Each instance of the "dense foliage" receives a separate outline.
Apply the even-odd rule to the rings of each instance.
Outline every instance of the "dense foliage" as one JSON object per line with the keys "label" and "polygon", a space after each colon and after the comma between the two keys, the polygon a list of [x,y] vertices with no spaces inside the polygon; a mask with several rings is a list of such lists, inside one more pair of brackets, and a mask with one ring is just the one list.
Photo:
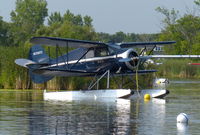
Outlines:
{"label": "dense foliage", "polygon": [[[181,16],[177,10],[176,12],[173,8],[171,11],[165,8],[160,8],[159,6],[156,10],[161,13],[165,16],[165,19],[163,20],[164,28],[159,38],[159,40],[172,40],[176,41],[176,44],[174,46],[170,47],[169,46],[165,48],[165,52],[169,54],[199,54],[200,46],[200,16],[194,14],[188,13]],[[196,1],[195,2],[197,6],[196,8],[200,8],[199,1],[200,0]]]}
{"label": "dense foliage", "polygon": [[[92,17],[88,16],[75,15],[68,10],[62,15],[58,12],[51,13],[48,17],[47,0],[16,0],[16,8],[11,13],[11,22],[5,22],[1,16],[0,19],[0,88],[35,89],[45,89],[43,88],[52,89],[86,89],[91,78],[68,77],[56,78],[44,84],[38,85],[31,82],[27,70],[15,64],[14,61],[17,58],[23,58],[27,57],[30,46],[29,39],[34,36],[48,36],[79,39],[84,40],[91,40],[107,42],[151,41],[160,40],[174,40],[178,42],[174,45],[176,46],[164,48],[167,54],[199,54],[198,51],[200,48],[200,17],[190,14],[186,14],[183,16],[178,18],[178,11],[165,9],[166,8],[159,8],[156,10],[167,17],[163,20],[164,28],[160,34],[139,34],[118,32],[112,35],[107,33],[96,33],[92,23]],[[142,84],[150,84],[152,77],[148,75],[146,76],[142,76],[138,79],[145,80]],[[161,65],[159,75],[167,75],[166,72],[175,73]],[[113,79],[111,83],[112,88],[121,87]],[[135,87],[134,83],[130,83],[127,87]],[[192,76],[197,76],[197,72],[191,72]],[[199,6],[200,1],[195,1],[195,5]],[[105,80],[100,87],[105,87]],[[128,76],[126,80],[132,81]],[[50,54],[53,58],[54,53]],[[184,75],[181,77],[189,77]],[[47,23],[44,22],[46,18]],[[180,61],[174,61],[177,63]],[[184,70],[189,70],[185,68]],[[133,75],[133,80],[135,79]],[[147,78],[149,79],[142,79]]]}

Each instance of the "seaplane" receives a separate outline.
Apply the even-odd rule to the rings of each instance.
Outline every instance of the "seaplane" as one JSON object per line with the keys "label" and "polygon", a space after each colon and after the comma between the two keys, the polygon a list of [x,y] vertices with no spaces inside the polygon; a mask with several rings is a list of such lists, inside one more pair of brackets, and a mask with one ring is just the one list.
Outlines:
{"label": "seaplane", "polygon": [[[85,77],[89,76],[94,77],[98,77],[97,81],[92,82],[89,86],[87,90],[76,91],[56,92],[44,92],[44,99],[53,99],[59,97],[60,100],[70,99],[93,98],[115,97],[119,98],[132,97],[136,96],[135,91],[130,89],[109,89],[110,76],[132,75],[152,73],[156,72],[156,69],[149,70],[145,69],[144,63],[149,59],[158,58],[199,58],[199,55],[152,55],[153,50],[157,46],[167,45],[175,43],[175,41],[144,42],[134,42],[112,43],[107,43],[95,41],[80,40],[74,39],[63,38],[53,37],[34,37],[29,40],[33,45],[30,49],[28,59],[21,58],[15,60],[15,63],[19,65],[28,69],[31,78],[34,83],[44,83],[52,79],[56,76],[74,76]],[[138,92],[141,94],[149,93],[153,97],[163,97],[170,92],[167,90],[157,90],[152,92],[151,90],[146,90]],[[54,46],[56,50],[56,57],[54,59],[47,55],[42,45],[50,46]],[[99,80],[104,77],[107,77],[107,89],[98,90],[92,90],[97,84],[98,86]],[[66,50],[67,54],[62,54],[63,46]],[[144,55],[144,52],[149,52],[149,55]],[[69,51],[72,47],[75,50]]]}

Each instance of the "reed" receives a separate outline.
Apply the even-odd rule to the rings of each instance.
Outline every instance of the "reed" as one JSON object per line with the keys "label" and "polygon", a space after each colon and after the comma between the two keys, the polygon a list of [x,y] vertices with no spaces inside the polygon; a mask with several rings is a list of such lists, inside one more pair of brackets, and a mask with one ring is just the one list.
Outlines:
{"label": "reed", "polygon": [[171,59],[169,60],[164,60],[162,65],[161,65],[157,67],[158,71],[157,76],[161,77],[176,78],[200,78],[200,66],[191,65],[188,63],[191,63],[196,62],[189,59]]}

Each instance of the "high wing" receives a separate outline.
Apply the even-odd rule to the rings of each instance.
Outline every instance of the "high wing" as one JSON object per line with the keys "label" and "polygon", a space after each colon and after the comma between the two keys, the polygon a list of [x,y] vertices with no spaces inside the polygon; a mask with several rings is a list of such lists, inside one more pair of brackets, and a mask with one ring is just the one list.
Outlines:
{"label": "high wing", "polygon": [[86,48],[90,48],[93,47],[91,48],[101,47],[105,47],[108,45],[106,44],[101,42],[93,41],[80,40],[72,39],[65,38],[49,37],[33,37],[30,41],[31,43],[38,44],[46,45],[50,46],[54,46],[67,47],[67,46],[69,47],[78,48],[82,47]]}
{"label": "high wing", "polygon": [[175,41],[162,41],[158,42],[135,42],[121,43],[120,46],[122,48],[129,48],[134,47],[141,48],[148,47],[146,48],[150,47],[153,47],[157,45],[166,45],[176,43]]}

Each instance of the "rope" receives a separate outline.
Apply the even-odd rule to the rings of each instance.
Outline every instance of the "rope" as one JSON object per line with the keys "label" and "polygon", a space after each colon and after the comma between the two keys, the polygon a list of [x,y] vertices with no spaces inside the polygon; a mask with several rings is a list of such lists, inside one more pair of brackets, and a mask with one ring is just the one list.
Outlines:
{"label": "rope", "polygon": [[138,60],[138,64],[136,68],[136,88],[139,98],[140,96],[139,89],[139,85],[138,72],[139,62]]}

